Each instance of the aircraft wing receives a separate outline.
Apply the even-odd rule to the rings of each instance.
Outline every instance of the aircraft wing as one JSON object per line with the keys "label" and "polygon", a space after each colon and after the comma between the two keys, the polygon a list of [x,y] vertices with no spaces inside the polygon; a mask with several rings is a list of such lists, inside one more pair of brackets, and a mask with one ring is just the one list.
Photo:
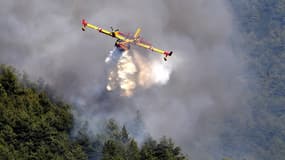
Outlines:
{"label": "aircraft wing", "polygon": [[159,49],[148,44],[143,43],[139,42],[138,42],[134,44],[143,48],[148,49],[154,52],[165,55],[170,56],[172,55],[169,53],[173,53],[171,52],[170,52],[163,50]]}
{"label": "aircraft wing", "polygon": [[134,41],[132,39],[128,39],[127,35],[124,34],[118,31],[109,31],[99,27],[95,25],[93,25],[89,23],[84,19],[82,21],[82,29],[84,32],[86,28],[91,28],[91,29],[99,31],[99,32],[112,37],[128,42],[129,43]]}
{"label": "aircraft wing", "polygon": [[125,41],[129,40],[127,36],[124,36],[126,35],[118,31],[116,32],[115,33],[115,37],[118,39]]}
{"label": "aircraft wing", "polygon": [[135,45],[136,45],[143,48],[148,49],[154,52],[161,54],[165,56],[164,59],[166,61],[168,56],[171,56],[173,52],[172,51],[168,51],[162,50],[158,48],[152,46],[152,45],[140,42],[136,42]]}
{"label": "aircraft wing", "polygon": [[[86,28],[90,28],[94,30],[96,30],[106,35],[122,40],[128,43],[133,43],[134,41],[134,40],[133,36],[129,35],[130,34],[125,34],[121,32],[117,31],[109,31],[99,27],[95,25],[93,25],[89,23],[84,19],[82,21],[82,29],[84,32]],[[140,31],[140,29],[136,33],[138,37]]]}
{"label": "aircraft wing", "polygon": [[82,29],[84,32],[87,27],[98,31],[104,34],[115,38],[123,41],[127,43],[130,43],[146,49],[148,49],[154,52],[164,55],[164,60],[167,60],[167,57],[172,55],[173,52],[172,51],[168,51],[162,50],[152,46],[152,45],[148,43],[143,41],[142,38],[140,38],[139,39],[141,30],[139,27],[134,35],[125,34],[121,32],[117,31],[109,31],[101,28],[97,26],[93,25],[89,23],[84,19],[82,21]]}
{"label": "aircraft wing", "polygon": [[137,43],[136,44],[136,45],[142,47],[146,49],[148,49],[155,52],[162,54],[164,54],[164,51],[160,49],[153,47],[150,45],[139,42]]}

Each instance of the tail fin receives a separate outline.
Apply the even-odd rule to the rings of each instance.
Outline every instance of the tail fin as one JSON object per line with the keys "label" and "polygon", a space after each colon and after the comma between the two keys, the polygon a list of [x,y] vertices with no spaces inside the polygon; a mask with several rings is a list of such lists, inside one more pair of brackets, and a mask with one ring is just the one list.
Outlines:
{"label": "tail fin", "polygon": [[138,28],[135,33],[134,36],[135,40],[137,38],[139,38],[141,30],[141,28]]}

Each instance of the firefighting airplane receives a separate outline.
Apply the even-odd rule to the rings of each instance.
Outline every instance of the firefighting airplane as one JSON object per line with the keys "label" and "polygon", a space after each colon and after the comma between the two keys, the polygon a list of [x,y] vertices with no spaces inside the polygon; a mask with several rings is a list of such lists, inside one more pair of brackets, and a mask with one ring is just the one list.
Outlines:
{"label": "firefighting airplane", "polygon": [[89,23],[84,19],[82,21],[82,29],[84,32],[87,27],[98,31],[106,35],[116,38],[118,40],[115,42],[115,46],[122,50],[126,50],[130,49],[130,44],[132,44],[143,48],[148,49],[154,52],[164,55],[164,60],[167,61],[167,57],[172,55],[173,52],[171,51],[165,51],[154,47],[149,43],[144,41],[140,36],[141,29],[139,27],[136,31],[134,35],[129,34],[125,34],[121,32],[118,29],[114,30],[111,26],[111,31],[106,30],[99,27],[91,24]]}

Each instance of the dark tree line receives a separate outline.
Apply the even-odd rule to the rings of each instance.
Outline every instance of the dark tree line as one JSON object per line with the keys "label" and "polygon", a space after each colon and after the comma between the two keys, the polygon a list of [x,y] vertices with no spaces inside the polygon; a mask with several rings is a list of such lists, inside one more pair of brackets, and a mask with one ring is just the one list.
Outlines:
{"label": "dark tree line", "polygon": [[151,138],[147,138],[140,147],[135,139],[130,136],[125,126],[120,128],[118,124],[112,119],[107,121],[105,125],[105,133],[103,134],[97,135],[97,137],[92,139],[93,140],[88,139],[87,133],[84,129],[79,132],[81,134],[77,138],[77,140],[89,154],[91,159],[114,160],[184,160],[188,159],[182,154],[180,147],[174,145],[171,139],[167,139],[166,137],[162,137],[159,141],[154,140]]}

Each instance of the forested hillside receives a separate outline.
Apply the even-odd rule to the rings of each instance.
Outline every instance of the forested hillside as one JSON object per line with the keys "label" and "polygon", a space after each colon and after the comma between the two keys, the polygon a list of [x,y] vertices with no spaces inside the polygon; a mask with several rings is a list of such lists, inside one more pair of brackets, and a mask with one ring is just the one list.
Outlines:
{"label": "forested hillside", "polygon": [[87,159],[87,155],[83,151],[80,145],[75,143],[69,139],[69,132],[72,127],[72,117],[69,106],[63,103],[56,103],[50,100],[46,93],[40,89],[37,85],[28,82],[16,75],[16,71],[12,68],[1,65],[0,70],[0,159],[75,159]]}
{"label": "forested hillside", "polygon": [[16,70],[1,64],[0,69],[0,159],[53,159],[68,159],[72,160],[89,159],[99,159],[108,160],[112,159],[121,160],[125,159],[132,160],[145,160],[149,159],[154,160],[182,160],[186,159],[179,147],[175,146],[171,139],[163,138],[158,142],[150,138],[139,148],[137,143],[134,139],[130,137],[125,127],[120,128],[118,124],[112,119],[105,124],[106,128],[104,133],[99,134],[91,139],[87,135],[83,128],[77,137],[70,137],[70,132],[73,126],[73,120],[69,105],[65,104],[57,99],[47,93],[48,88],[40,82],[38,83],[32,83],[24,76],[17,74]]}
{"label": "forested hillside", "polygon": [[83,146],[84,150],[88,153],[89,159],[97,159],[108,160],[112,159],[117,160],[184,160],[188,159],[181,153],[181,148],[175,145],[172,140],[165,137],[162,137],[158,142],[150,137],[145,140],[143,144],[139,147],[135,139],[129,136],[129,134],[124,125],[121,129],[114,119],[110,119],[112,120],[107,121],[105,125],[105,129],[104,134],[99,134],[91,139],[87,136],[85,131],[81,129],[80,134],[77,138],[78,143]]}
{"label": "forested hillside", "polygon": [[233,128],[230,133],[225,134],[224,140],[226,144],[232,144],[225,147],[229,151],[241,152],[239,153],[239,157],[247,157],[244,155],[250,155],[247,159],[272,160],[279,160],[284,159],[285,155],[285,0],[276,0],[272,1],[262,0],[245,0],[239,1],[231,0],[236,16],[236,23],[242,35],[242,39],[241,46],[243,46],[247,62],[248,78],[250,84],[249,88],[252,96],[248,102],[251,109],[251,118],[247,120],[247,126],[241,130],[241,128]]}

